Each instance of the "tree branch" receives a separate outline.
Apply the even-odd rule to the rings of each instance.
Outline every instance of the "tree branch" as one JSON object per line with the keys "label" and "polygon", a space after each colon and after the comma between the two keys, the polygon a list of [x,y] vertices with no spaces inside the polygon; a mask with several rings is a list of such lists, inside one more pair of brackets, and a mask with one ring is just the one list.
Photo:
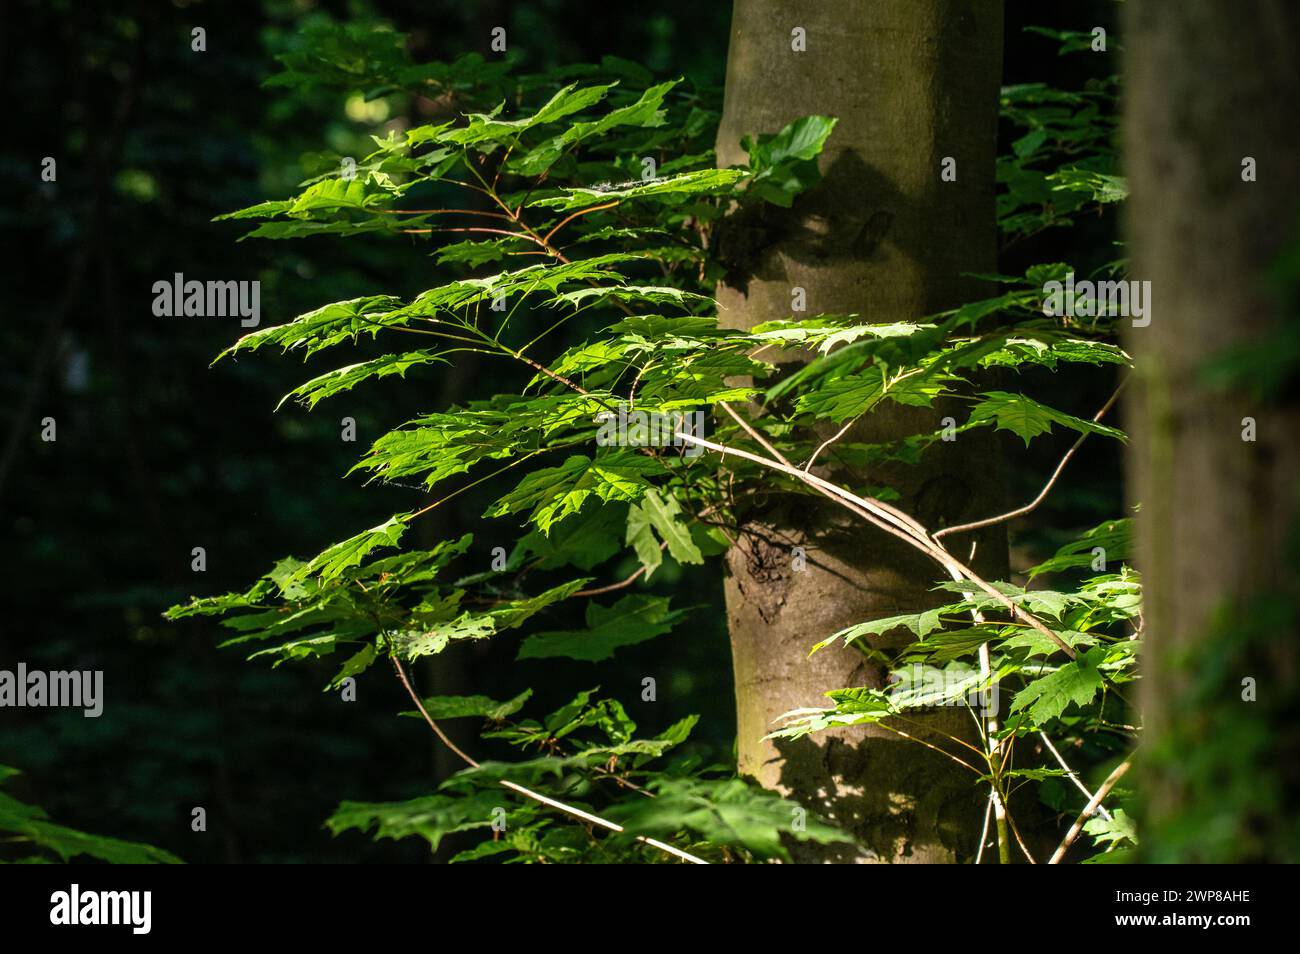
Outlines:
{"label": "tree branch", "polygon": [[[933,534],[936,540],[946,535],[978,529],[1004,522],[1029,513],[1036,509],[1044,500],[1061,475],[1069,461],[1090,433],[1085,430],[1065,454],[1041,491],[1031,502],[1021,507],[1003,514],[968,523],[940,529]],[[1127,383],[1127,379],[1119,385],[1105,404],[1092,418],[1093,422],[1098,422],[1114,404]]]}
{"label": "tree branch", "polygon": [[790,475],[813,487],[857,514],[870,523],[893,534],[928,555],[951,573],[956,572],[1008,609],[1010,613],[1051,640],[1072,660],[1077,658],[1077,653],[1055,633],[1034,616],[976,574],[930,537],[927,531],[911,517],[880,501],[859,497],[833,483],[788,465],[741,450],[722,445],[679,431],[674,435],[684,441],[725,455],[733,455]]}
{"label": "tree branch", "polygon": [[1085,822],[1100,806],[1102,801],[1115,785],[1131,767],[1132,761],[1132,755],[1116,768],[1104,782],[1082,811],[1047,864],[1058,864],[1062,858],[1081,832]]}
{"label": "tree branch", "polygon": [[[1074,784],[1089,802],[1093,799],[1094,795],[1083,783],[1076,772],[1068,765],[1055,747],[1046,733],[1040,730],[1039,735],[1046,746]],[[1107,809],[1099,804],[1098,811],[1105,819],[1110,820],[1111,816]]]}

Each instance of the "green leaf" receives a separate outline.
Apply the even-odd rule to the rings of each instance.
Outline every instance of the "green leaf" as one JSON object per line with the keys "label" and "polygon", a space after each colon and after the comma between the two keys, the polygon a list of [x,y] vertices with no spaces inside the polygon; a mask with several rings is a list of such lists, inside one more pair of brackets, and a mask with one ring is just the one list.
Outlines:
{"label": "green leaf", "polygon": [[550,304],[568,304],[576,306],[588,300],[601,298],[628,303],[647,303],[655,305],[672,304],[687,308],[693,304],[713,301],[707,296],[668,286],[640,286],[616,285],[610,286],[583,288],[557,295]]}
{"label": "green leaf", "polygon": [[1089,530],[1078,539],[1061,547],[1052,558],[1030,569],[1028,573],[1030,580],[1041,574],[1091,566],[1096,558],[1092,552],[1097,546],[1104,550],[1104,559],[1107,564],[1128,559],[1132,551],[1132,521],[1126,518],[1106,522]]}
{"label": "green leaf", "polygon": [[549,734],[557,734],[562,731],[567,732],[580,718],[582,713],[588,709],[591,697],[599,690],[599,685],[591,689],[579,691],[572,700],[547,715],[544,721],[544,726]]}
{"label": "green leaf", "polygon": [[594,121],[574,123],[562,132],[526,153],[511,163],[511,170],[523,176],[537,176],[544,172],[566,152],[581,143],[620,126],[649,127],[661,125],[665,119],[661,108],[665,95],[681,80],[673,80],[648,88],[635,103],[616,109]]}
{"label": "green leaf", "polygon": [[799,397],[795,407],[798,411],[840,423],[865,413],[886,398],[903,405],[925,407],[932,405],[933,401],[947,391],[949,383],[960,379],[953,375],[920,373],[914,370],[904,373],[891,373],[883,365],[872,365],[857,373],[829,380]]}
{"label": "green leaf", "polygon": [[[60,861],[67,862],[84,856],[113,864],[180,864],[180,859],[165,850],[145,844],[90,834],[50,822],[44,809],[20,801],[0,791],[0,830],[5,841],[52,852]],[[19,774],[18,770],[8,766],[0,766],[0,783]],[[38,855],[29,860],[46,861],[45,857]]]}
{"label": "green leaf", "polygon": [[624,597],[612,607],[603,607],[593,603],[588,605],[586,616],[588,629],[539,633],[525,640],[518,654],[518,659],[563,657],[591,662],[608,659],[620,648],[641,643],[668,632],[685,614],[684,610],[670,611],[668,598],[639,594]]}
{"label": "green leaf", "polygon": [[550,528],[549,534],[534,529],[519,541],[511,555],[507,570],[518,566],[528,559],[535,559],[538,569],[555,569],[568,564],[586,572],[607,560],[622,549],[625,541],[623,528],[630,520],[619,505],[596,502],[585,506],[579,513]]}
{"label": "green leaf", "polygon": [[[527,689],[518,695],[507,701],[497,701],[483,695],[427,697],[421,701],[430,718],[440,720],[464,717],[479,717],[495,721],[501,721],[521,710],[532,694],[533,689]],[[400,714],[410,717],[423,718],[419,711],[408,711]]]}
{"label": "green leaf", "polygon": [[829,691],[825,695],[834,701],[835,705],[829,708],[800,708],[785,713],[778,717],[781,727],[767,735],[769,739],[785,738],[798,739],[815,732],[855,725],[874,724],[899,712],[890,691],[866,687],[854,687]]}
{"label": "green leaf", "polygon": [[979,355],[978,365],[982,367],[1020,367],[1026,364],[1036,364],[1055,370],[1061,362],[1097,365],[1109,364],[1126,365],[1130,363],[1129,356],[1117,346],[1106,342],[1058,338],[1038,330],[1025,329],[1023,338],[1008,335],[1003,345]]}
{"label": "green leaf", "polygon": [[1087,821],[1084,826],[1084,831],[1092,836],[1095,844],[1112,847],[1125,842],[1133,846],[1138,844],[1137,828],[1134,819],[1121,808],[1112,810],[1110,819],[1097,815]]}
{"label": "green leaf", "polygon": [[219,354],[217,360],[239,352],[255,350],[267,344],[277,344],[285,351],[304,347],[307,355],[345,341],[356,341],[362,333],[376,334],[386,326],[407,323],[405,318],[393,318],[394,310],[402,303],[391,296],[380,295],[363,297],[330,304],[300,316],[290,323],[260,329],[242,337],[233,345]]}
{"label": "green leaf", "polygon": [[662,549],[659,542],[654,535],[650,518],[642,508],[634,504],[629,507],[626,526],[626,543],[633,547],[645,571],[645,579],[649,580],[653,573],[662,564]]}
{"label": "green leaf", "polygon": [[340,687],[344,679],[356,676],[370,667],[377,657],[376,649],[374,644],[368,643],[358,652],[347,660],[339,672],[330,683],[327,688],[335,688]]}
{"label": "green leaf", "polygon": [[681,506],[671,494],[665,500],[655,488],[647,490],[640,508],[666,545],[671,556],[681,564],[700,564],[704,562],[703,556],[691,537],[690,528],[682,518]]}
{"label": "green leaf", "polygon": [[751,167],[760,170],[775,167],[793,160],[800,161],[814,159],[822,153],[826,141],[839,120],[833,117],[810,115],[801,118],[786,126],[778,134],[761,136],[755,141],[751,140],[746,147],[751,159]]}
{"label": "green leaf", "polygon": [[614,84],[600,86],[580,87],[575,83],[561,89],[533,115],[522,119],[507,121],[496,119],[496,113],[469,115],[467,126],[443,132],[438,140],[463,145],[477,145],[489,142],[494,143],[506,142],[535,127],[557,121],[569,115],[586,109],[605,98]]}
{"label": "green leaf", "polygon": [[444,357],[429,351],[416,351],[403,354],[387,354],[371,360],[336,369],[318,376],[297,387],[282,399],[276,410],[291,398],[312,410],[320,400],[346,391],[373,377],[381,378],[395,374],[404,378],[406,371],[413,366],[435,363],[450,364]]}
{"label": "green leaf", "polygon": [[1133,864],[1138,862],[1138,852],[1136,848],[1116,848],[1082,860],[1081,864]]}
{"label": "green leaf", "polygon": [[749,154],[749,164],[753,177],[749,190],[750,194],[783,207],[790,207],[797,195],[816,184],[820,177],[817,160],[837,122],[835,118],[814,115],[800,118],[774,135],[759,136],[757,140],[747,137],[742,140],[742,146]]}
{"label": "green leaf", "polygon": [[917,637],[924,637],[942,626],[942,614],[953,611],[953,607],[942,607],[913,614],[906,614],[882,618],[848,627],[815,644],[813,651],[817,651],[839,640],[848,645],[857,640],[871,635],[882,636],[896,629],[905,628]]}
{"label": "green leaf", "polygon": [[1092,170],[1076,168],[1066,168],[1047,176],[1047,180],[1054,191],[1068,191],[1081,192],[1089,196],[1093,201],[1103,204],[1125,201],[1129,194],[1127,182],[1123,177],[1106,174]]}
{"label": "green leaf", "polygon": [[726,193],[745,174],[738,170],[702,169],[677,175],[615,185],[605,188],[571,188],[559,190],[558,194],[535,198],[529,202],[529,206],[549,208],[559,212],[571,211],[616,200],[620,202],[645,199],[672,200],[704,195]]}
{"label": "green leaf", "polygon": [[625,449],[620,449],[612,453],[598,454],[595,460],[582,455],[570,456],[562,466],[537,470],[525,477],[516,488],[489,508],[485,515],[490,517],[515,513],[532,508],[531,520],[544,532],[566,517],[579,511],[587,499],[593,496],[603,501],[633,501],[641,497],[649,486],[647,478],[661,471],[652,459]]}
{"label": "green leaf", "polygon": [[429,843],[431,851],[436,851],[443,838],[452,833],[490,827],[495,819],[494,810],[503,806],[507,799],[499,790],[486,790],[463,795],[434,794],[402,802],[372,803],[344,801],[324,823],[335,836],[349,830],[372,832],[375,839],[399,839],[412,836],[422,837]]}
{"label": "green leaf", "polygon": [[440,653],[454,641],[485,639],[496,633],[496,622],[488,616],[466,612],[451,620],[430,620],[418,625],[390,634],[389,638],[395,650],[410,661],[425,656]]}
{"label": "green leaf", "polygon": [[414,227],[412,218],[401,222],[390,216],[377,216],[373,218],[358,221],[343,219],[323,221],[300,219],[266,221],[245,235],[240,240],[255,238],[282,240],[327,235],[351,236],[374,233],[385,233],[396,234],[400,227]]}
{"label": "green leaf", "polygon": [[379,547],[396,547],[407,527],[405,521],[410,514],[401,514],[392,516],[385,522],[329,547],[309,562],[301,566],[286,578],[288,583],[299,582],[314,575],[323,582],[336,578],[346,569],[359,565],[370,552]]}
{"label": "green leaf", "polygon": [[1122,441],[1126,439],[1122,431],[1094,422],[1078,418],[1042,404],[1022,394],[997,391],[980,394],[981,400],[972,411],[968,422],[973,425],[996,422],[996,429],[1007,429],[1020,436],[1027,446],[1032,438],[1048,432],[1055,423],[1081,433],[1090,433],[1112,437]]}
{"label": "green leaf", "polygon": [[852,843],[852,838],[842,831],[824,823],[796,803],[735,778],[719,780],[661,777],[652,781],[648,786],[657,797],[650,799],[627,799],[607,810],[605,816],[623,825],[631,832],[667,839],[679,833],[688,832],[712,844],[742,848],[761,858],[790,858],[781,837],[821,843]]}
{"label": "green leaf", "polygon": [[567,599],[589,582],[589,578],[577,578],[554,586],[535,596],[512,600],[493,607],[487,614],[493,621],[497,631],[518,627],[542,610],[556,603]]}
{"label": "green leaf", "polygon": [[[1041,767],[1013,769],[1001,773],[1003,778],[1022,778],[1033,781],[1042,781],[1050,778],[1069,777],[1069,773],[1059,768]],[[982,776],[982,780],[991,781],[991,776]]]}
{"label": "green leaf", "polygon": [[434,253],[435,261],[440,265],[453,263],[466,265],[472,268],[491,262],[501,261],[512,255],[536,248],[532,243],[523,239],[511,237],[505,237],[486,240],[471,240],[443,246]]}
{"label": "green leaf", "polygon": [[1098,665],[1106,658],[1106,647],[1095,647],[1052,673],[1035,679],[1017,693],[1010,707],[1011,714],[1027,709],[1034,724],[1040,726],[1061,715],[1072,703],[1081,707],[1089,704],[1104,684]]}
{"label": "green leaf", "polygon": [[285,213],[292,216],[321,211],[336,211],[342,209],[365,211],[379,203],[388,201],[389,197],[386,193],[368,191],[366,182],[359,176],[349,180],[339,179],[327,179],[313,184],[291,202]]}

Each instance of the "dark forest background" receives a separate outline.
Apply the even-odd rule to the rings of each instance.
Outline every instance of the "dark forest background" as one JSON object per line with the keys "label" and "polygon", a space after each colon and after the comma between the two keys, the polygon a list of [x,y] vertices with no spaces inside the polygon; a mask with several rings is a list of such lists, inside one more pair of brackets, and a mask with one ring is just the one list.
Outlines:
{"label": "dark forest background", "polygon": [[[208,369],[213,356],[242,332],[237,318],[155,318],[151,285],[182,271],[188,279],[261,280],[263,327],[331,302],[374,292],[410,296],[441,281],[425,247],[380,239],[239,242],[238,223],[211,223],[212,216],[289,193],[300,180],[367,151],[368,138],[395,120],[387,104],[325,92],[261,87],[313,18],[375,19],[409,35],[416,60],[449,60],[474,49],[488,57],[491,27],[506,26],[510,60],[523,72],[620,55],[663,75],[722,84],[731,4],[682,0],[626,3],[367,1],[0,2],[0,77],[17,113],[0,156],[0,226],[6,251],[0,329],[0,503],[5,611],[0,617],[0,668],[104,669],[105,713],[88,720],[78,710],[6,709],[0,722],[0,762],[24,770],[8,788],[66,825],[158,845],[191,862],[418,861],[428,857],[419,841],[373,843],[355,832],[333,839],[320,823],[343,798],[382,800],[416,796],[450,769],[419,724],[393,716],[407,707],[398,684],[379,668],[361,680],[355,703],[322,691],[331,664],[274,668],[217,646],[222,632],[205,620],[165,624],[161,610],[188,597],[242,588],[287,553],[301,556],[413,505],[419,490],[373,487],[343,475],[374,437],[417,413],[500,390],[499,369],[465,364],[375,384],[313,413],[275,403],[305,375],[296,361],[260,355]],[[635,701],[644,674],[658,678],[660,705],[631,715],[654,732],[690,711],[703,714],[693,742],[705,758],[730,761],[734,738],[730,667],[717,564],[689,572],[667,566],[652,585],[699,609],[676,633],[597,665],[545,661],[514,665],[514,645],[470,645],[425,667],[419,675],[429,693],[479,692],[504,699],[530,684],[542,687],[540,704],[561,703],[584,681]],[[1111,3],[1032,4],[1008,2],[1004,80],[1081,87],[1080,58],[1061,59],[1055,42],[1023,30],[1031,24],[1067,29],[1113,28]],[[1041,523],[1067,531],[1092,526],[1122,506],[1117,444],[1088,441]],[[1010,274],[1054,257],[1088,269],[1112,257],[1115,222],[1100,220],[1038,239],[1032,255],[1008,248],[999,269]],[[1032,497],[1060,451],[1048,441],[1029,451],[1008,444],[1014,498]],[[1056,406],[1088,417],[1108,394],[1108,382],[1061,374],[1053,382]],[[470,492],[423,532],[458,538],[488,503]],[[1013,547],[1039,552],[1063,542],[1012,526]],[[207,29],[207,52],[190,51],[190,29]],[[207,808],[207,832],[189,830],[194,806]],[[357,420],[357,443],[339,439],[344,415]],[[45,156],[58,159],[57,182],[39,180]],[[44,417],[57,419],[57,443],[39,440]],[[190,571],[194,546],[207,548],[207,572]],[[475,545],[486,570],[494,542],[481,535]]]}

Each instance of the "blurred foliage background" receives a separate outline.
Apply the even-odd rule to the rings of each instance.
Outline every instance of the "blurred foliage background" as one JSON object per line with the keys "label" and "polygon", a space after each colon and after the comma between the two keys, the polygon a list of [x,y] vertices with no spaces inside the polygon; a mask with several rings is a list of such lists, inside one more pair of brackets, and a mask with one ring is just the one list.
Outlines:
{"label": "blurred foliage background", "polygon": [[[627,8],[572,0],[511,2],[253,0],[83,3],[66,0],[0,2],[0,75],[19,114],[0,156],[0,226],[6,238],[0,353],[0,502],[6,605],[0,620],[0,668],[104,669],[105,714],[88,720],[78,710],[6,709],[0,717],[0,762],[24,769],[8,790],[67,825],[159,845],[192,862],[415,861],[428,857],[419,841],[373,843],[357,833],[333,839],[320,823],[342,799],[411,798],[453,768],[417,722],[393,716],[407,708],[398,683],[379,668],[362,680],[355,703],[321,691],[331,664],[273,669],[216,646],[221,636],[209,622],[165,625],[159,612],[188,597],[242,588],[284,554],[305,555],[418,502],[418,489],[368,487],[342,476],[375,436],[416,414],[499,389],[474,362],[377,384],[312,413],[275,403],[306,376],[295,361],[260,356],[207,368],[217,351],[242,333],[236,318],[155,318],[151,285],[173,277],[261,281],[262,325],[277,324],[325,303],[364,294],[412,295],[441,281],[425,247],[380,239],[237,243],[239,224],[210,222],[216,214],[288,194],[299,181],[368,151],[369,136],[425,116],[439,104],[261,85],[314,19],[374,20],[409,34],[415,60],[449,60],[472,50],[491,58],[490,30],[504,25],[515,69],[533,71],[620,55],[660,74],[720,85],[726,61],[729,3],[659,0]],[[623,699],[646,730],[655,732],[691,711],[703,714],[694,742],[709,759],[729,760],[734,742],[730,665],[717,566],[687,574],[666,565],[652,587],[698,609],[676,633],[593,666],[544,660],[515,665],[514,646],[469,645],[419,672],[425,693],[478,692],[505,699],[531,683],[547,706],[595,684]],[[1013,527],[1013,546],[1039,554],[1119,510],[1118,454],[1110,442],[1092,441],[1033,525]],[[1112,28],[1110,3],[1008,7],[1004,82],[1042,81],[1075,89],[1089,78],[1026,24],[1073,29]],[[1104,218],[1005,251],[1002,273],[1056,257],[1089,269],[1114,257],[1115,221]],[[1032,452],[1012,448],[1012,500],[1032,498],[1062,449],[1037,441]],[[1054,404],[1089,417],[1110,393],[1107,381],[1062,373]],[[423,532],[455,538],[473,525],[488,500],[468,493]],[[646,674],[658,679],[659,703],[637,705]],[[339,439],[343,416],[356,418],[356,444]],[[41,160],[57,159],[57,182],[41,182]],[[207,809],[207,832],[189,828],[194,806]],[[57,442],[38,438],[45,416],[57,420]],[[190,570],[194,546],[206,548],[207,572]],[[486,570],[494,541],[482,536],[474,544]],[[191,28],[205,28],[207,51],[191,51]],[[1097,56],[1096,76],[1115,71],[1115,62]]]}

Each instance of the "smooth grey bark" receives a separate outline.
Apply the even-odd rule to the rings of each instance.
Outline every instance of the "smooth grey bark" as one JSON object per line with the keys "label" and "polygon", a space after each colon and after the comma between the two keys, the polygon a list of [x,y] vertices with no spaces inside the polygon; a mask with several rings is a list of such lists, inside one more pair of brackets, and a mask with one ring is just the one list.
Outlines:
{"label": "smooth grey bark", "polygon": [[[1150,326],[1131,328],[1126,339],[1138,367],[1129,401],[1131,501],[1138,504],[1138,563],[1144,578],[1144,742],[1145,829],[1172,841],[1149,848],[1164,860],[1276,860],[1284,846],[1268,834],[1277,819],[1255,818],[1219,848],[1186,828],[1209,814],[1222,826],[1232,817],[1234,793],[1272,791],[1277,784],[1297,795],[1295,714],[1300,683],[1295,626],[1276,619],[1260,634],[1260,596],[1294,596],[1295,557],[1285,549],[1296,531],[1296,478],[1300,471],[1300,404],[1294,366],[1281,392],[1261,401],[1250,379],[1220,389],[1204,371],[1209,362],[1247,344],[1267,352],[1286,347],[1285,326],[1298,318],[1268,275],[1280,255],[1300,239],[1300,139],[1295,131],[1300,90],[1300,5],[1284,0],[1264,0],[1244,6],[1197,0],[1169,4],[1138,1],[1125,5],[1125,170],[1130,182],[1128,235],[1133,252],[1133,278],[1151,282]],[[1258,703],[1241,699],[1243,678],[1258,680]],[[1254,418],[1258,439],[1243,441],[1244,418]],[[1243,181],[1243,159],[1255,160],[1256,181]]]}
{"label": "smooth grey bark", "polygon": [[[988,287],[962,273],[992,272],[996,262],[994,168],[1002,41],[1001,0],[832,0],[797,6],[777,0],[735,0],[723,116],[717,143],[719,167],[745,162],[739,143],[744,134],[773,133],[803,115],[824,114],[840,118],[821,160],[824,181],[785,211],[772,206],[731,215],[719,232],[715,250],[730,272],[717,291],[722,325],[740,328],[791,316],[792,288],[806,290],[808,315],[853,312],[874,323],[916,319],[988,295]],[[802,497],[777,499],[746,516],[738,544],[728,555],[727,601],[737,699],[739,768],[766,786],[791,795],[858,836],[864,852],[798,846],[796,859],[919,862],[968,861],[976,850],[986,793],[960,765],[881,729],[854,728],[789,743],[762,742],[779,715],[795,708],[826,705],[825,690],[882,683],[883,672],[853,649],[831,648],[809,658],[811,644],[850,624],[936,605],[931,587],[944,573],[928,559],[834,505]],[[854,473],[819,466],[819,472],[856,486],[888,484],[902,493],[899,505],[933,528],[999,513],[1003,503],[997,449],[991,438],[973,433],[932,448],[921,465]],[[943,413],[883,403],[846,439],[879,442],[937,428]],[[997,527],[950,542],[963,559],[977,536],[974,568],[996,579],[1006,574],[1006,533]],[[959,706],[927,717],[947,732],[972,738],[973,721]],[[943,158],[956,159],[957,181],[940,181]],[[792,569],[791,548],[807,548],[807,570]],[[806,52],[792,51],[792,29],[806,30]],[[794,365],[806,355],[763,353],[765,359]]]}

